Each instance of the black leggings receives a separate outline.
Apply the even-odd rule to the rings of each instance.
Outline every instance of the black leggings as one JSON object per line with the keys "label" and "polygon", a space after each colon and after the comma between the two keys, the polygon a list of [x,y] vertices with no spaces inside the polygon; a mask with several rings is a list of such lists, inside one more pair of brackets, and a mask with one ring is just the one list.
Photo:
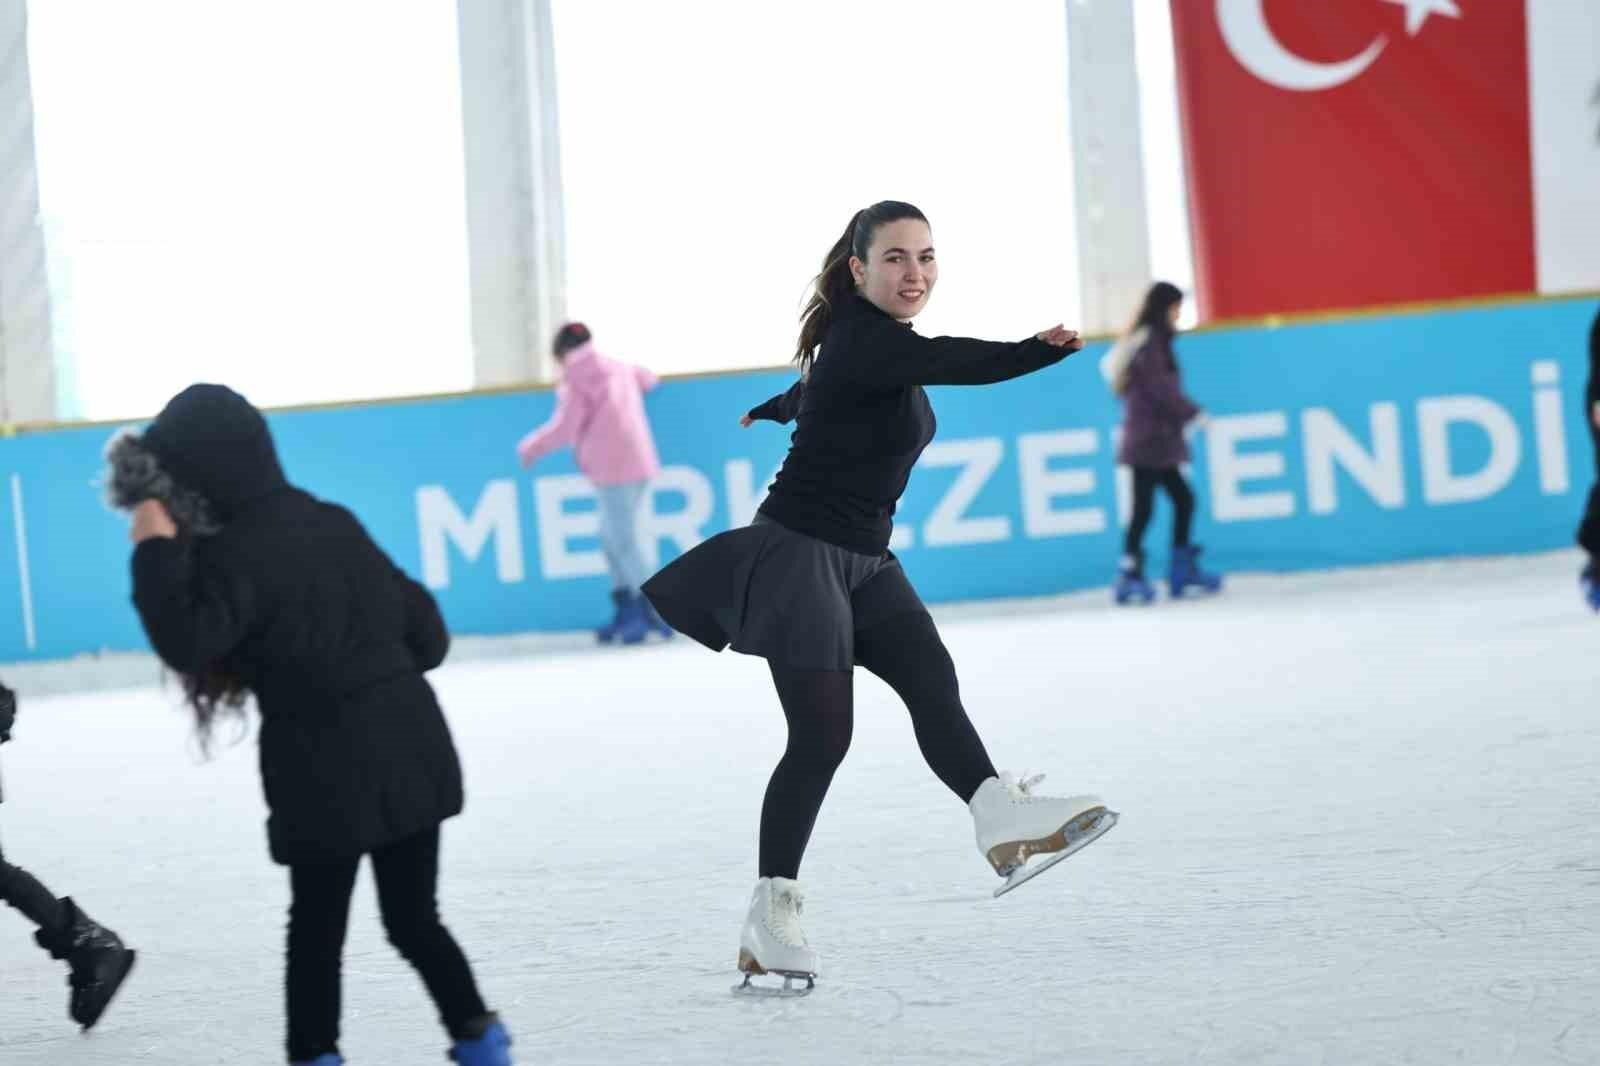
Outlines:
{"label": "black leggings", "polygon": [[[342,955],[349,909],[359,858],[340,862],[290,867],[292,898],[289,915],[287,980],[288,1056],[291,1061],[308,1060],[338,1050]],[[487,1013],[465,957],[438,917],[436,898],[440,830],[436,828],[371,853],[382,918],[389,940],[420,974],[448,1032],[456,1040],[470,1035],[467,1025]]]}
{"label": "black leggings", "polygon": [[1585,510],[1577,535],[1578,542],[1595,560],[1600,560],[1600,431],[1591,430],[1592,442],[1594,446],[1596,466],[1596,482],[1588,495]]}
{"label": "black leggings", "polygon": [[1153,513],[1155,489],[1159,486],[1166,491],[1174,506],[1175,512],[1172,543],[1176,546],[1188,546],[1195,503],[1194,494],[1177,467],[1161,468],[1133,467],[1133,512],[1125,536],[1125,553],[1133,557],[1141,553],[1144,536]]}
{"label": "black leggings", "polygon": [[67,919],[65,909],[50,891],[27,871],[6,862],[0,852],[0,900],[16,909],[40,928],[54,931],[63,928]]}
{"label": "black leggings", "polygon": [[[761,816],[758,876],[796,878],[805,848],[831,780],[850,746],[853,720],[853,674],[847,671],[797,669],[772,663],[770,668],[789,728],[787,747],[769,781]],[[961,704],[954,664],[929,615],[923,610],[896,615],[854,635],[856,661],[888,684],[906,704],[922,754],[932,771],[964,802],[969,802],[981,783],[996,773],[983,744]]]}

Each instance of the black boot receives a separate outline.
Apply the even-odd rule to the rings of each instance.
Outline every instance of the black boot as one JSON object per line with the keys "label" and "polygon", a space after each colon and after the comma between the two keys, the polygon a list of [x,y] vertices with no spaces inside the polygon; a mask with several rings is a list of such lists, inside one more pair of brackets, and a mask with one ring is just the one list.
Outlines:
{"label": "black boot", "polygon": [[35,934],[36,941],[56,959],[67,961],[71,968],[69,1014],[86,1031],[97,1022],[133,966],[136,953],[125,946],[114,932],[99,925],[82,912],[70,898],[63,898],[60,902],[66,917],[64,925],[54,930],[42,928]]}

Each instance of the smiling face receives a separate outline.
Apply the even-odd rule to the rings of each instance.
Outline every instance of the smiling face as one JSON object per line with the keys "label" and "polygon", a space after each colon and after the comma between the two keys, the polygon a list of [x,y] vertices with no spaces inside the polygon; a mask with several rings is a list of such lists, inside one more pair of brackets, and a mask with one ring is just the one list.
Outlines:
{"label": "smiling face", "polygon": [[873,236],[865,258],[851,256],[850,268],[859,293],[884,312],[901,321],[908,321],[924,308],[937,279],[938,272],[929,225],[920,219],[904,219],[879,225]]}

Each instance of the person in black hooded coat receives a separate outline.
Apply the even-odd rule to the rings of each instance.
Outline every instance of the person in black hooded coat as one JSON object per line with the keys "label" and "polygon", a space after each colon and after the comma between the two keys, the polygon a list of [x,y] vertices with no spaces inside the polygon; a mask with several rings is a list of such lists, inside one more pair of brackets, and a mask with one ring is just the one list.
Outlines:
{"label": "person in black hooded coat", "polygon": [[141,434],[124,430],[107,448],[111,502],[133,512],[132,598],[152,646],[167,666],[181,674],[204,736],[218,712],[240,709],[252,692],[261,717],[259,748],[271,857],[292,872],[286,983],[289,1061],[338,1062],[341,952],[359,857],[371,854],[383,918],[390,940],[421,974],[463,1061],[497,1063],[510,1058],[474,1058],[482,1044],[509,1044],[499,1020],[485,1008],[464,955],[438,918],[436,900],[440,824],[463,809],[462,769],[442,711],[424,674],[445,659],[449,637],[432,594],[397,568],[348,510],[297,489],[285,479],[266,420],[243,397],[222,386],[200,384],[179,393]]}

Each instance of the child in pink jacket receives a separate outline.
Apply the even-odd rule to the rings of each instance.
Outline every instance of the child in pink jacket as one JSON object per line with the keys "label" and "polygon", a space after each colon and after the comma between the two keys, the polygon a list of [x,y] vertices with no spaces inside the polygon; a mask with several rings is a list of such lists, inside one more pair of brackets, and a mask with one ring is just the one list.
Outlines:
{"label": "child in pink jacket", "polygon": [[601,541],[613,584],[614,619],[595,633],[600,642],[640,643],[653,630],[667,637],[672,633],[640,594],[640,587],[650,573],[636,530],[637,513],[652,479],[659,473],[660,463],[642,399],[660,380],[650,370],[608,358],[595,349],[589,329],[576,321],[563,327],[555,337],[553,351],[563,367],[563,380],[557,391],[557,407],[549,421],[523,438],[516,447],[520,461],[527,467],[556,449],[574,445],[579,468],[595,487],[599,511]]}

